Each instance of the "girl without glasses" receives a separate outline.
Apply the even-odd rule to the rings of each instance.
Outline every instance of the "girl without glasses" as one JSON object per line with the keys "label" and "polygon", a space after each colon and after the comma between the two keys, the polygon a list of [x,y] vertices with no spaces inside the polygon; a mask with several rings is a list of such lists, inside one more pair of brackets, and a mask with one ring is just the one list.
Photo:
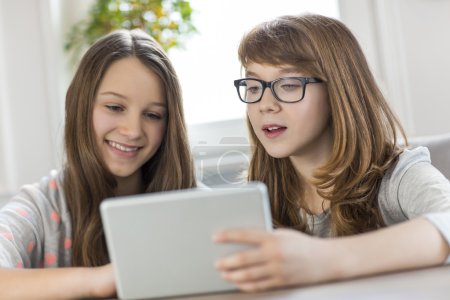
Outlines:
{"label": "girl without glasses", "polygon": [[116,196],[195,187],[193,167],[185,128],[180,87],[175,71],[163,50],[152,38],[141,30],[113,32],[96,42],[85,54],[67,92],[65,120],[65,143],[66,161],[62,172],[53,172],[38,183],[24,186],[0,211],[0,272],[1,298],[9,299],[18,298],[48,299],[53,298],[112,297],[115,293],[114,278],[107,251],[99,211],[99,204],[104,198]]}
{"label": "girl without glasses", "polygon": [[421,147],[410,150],[398,144],[399,135],[406,141],[404,131],[383,97],[373,78],[361,49],[352,33],[339,21],[319,15],[286,16],[260,24],[243,37],[239,49],[239,57],[245,72],[245,79],[234,81],[242,102],[247,102],[248,122],[253,151],[247,179],[265,182],[269,190],[274,225],[278,228],[270,233],[247,229],[226,230],[214,236],[217,242],[252,244],[254,248],[219,260],[216,265],[225,278],[247,292],[291,285],[301,285],[392,271],[424,267],[449,263],[450,221],[450,182],[431,165],[428,149]]}

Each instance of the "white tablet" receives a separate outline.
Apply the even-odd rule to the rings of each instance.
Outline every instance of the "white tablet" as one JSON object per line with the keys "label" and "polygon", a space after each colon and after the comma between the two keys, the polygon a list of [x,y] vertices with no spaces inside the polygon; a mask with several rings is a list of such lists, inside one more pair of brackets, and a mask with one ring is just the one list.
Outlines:
{"label": "white tablet", "polygon": [[272,227],[269,201],[266,188],[262,183],[252,183],[243,187],[212,189],[193,189],[170,192],[145,194],[136,196],[112,198],[103,201],[100,208],[110,258],[114,268],[118,295],[122,299],[138,299],[177,296],[235,290],[235,287],[222,279],[219,272],[214,268],[214,263],[217,259],[234,252],[242,250],[249,246],[226,244],[217,244],[211,241],[213,234],[220,230],[230,228],[257,228],[269,231]]}

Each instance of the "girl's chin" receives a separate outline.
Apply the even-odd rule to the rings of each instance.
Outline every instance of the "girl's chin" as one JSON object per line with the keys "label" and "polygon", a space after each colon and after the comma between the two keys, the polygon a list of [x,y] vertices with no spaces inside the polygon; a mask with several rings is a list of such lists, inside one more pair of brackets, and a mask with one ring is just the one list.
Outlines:
{"label": "girl's chin", "polygon": [[138,175],[138,170],[110,170],[111,174],[118,180],[124,180],[132,178],[134,176]]}
{"label": "girl's chin", "polygon": [[279,159],[286,158],[290,156],[286,151],[277,151],[273,149],[265,149],[268,155],[272,157],[273,158]]}

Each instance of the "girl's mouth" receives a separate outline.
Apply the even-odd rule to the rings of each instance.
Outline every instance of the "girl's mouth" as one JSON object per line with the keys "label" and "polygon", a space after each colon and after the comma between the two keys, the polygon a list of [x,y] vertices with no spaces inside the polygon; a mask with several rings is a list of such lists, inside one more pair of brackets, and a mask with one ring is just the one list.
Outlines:
{"label": "girl's mouth", "polygon": [[269,125],[267,126],[263,126],[263,130],[266,136],[270,138],[274,138],[279,136],[284,133],[287,129],[287,127],[283,126],[273,125]]}
{"label": "girl's mouth", "polygon": [[138,150],[143,147],[138,146],[134,146],[122,144],[113,141],[107,140],[106,141],[107,143],[113,151],[121,156],[131,157],[137,154]]}

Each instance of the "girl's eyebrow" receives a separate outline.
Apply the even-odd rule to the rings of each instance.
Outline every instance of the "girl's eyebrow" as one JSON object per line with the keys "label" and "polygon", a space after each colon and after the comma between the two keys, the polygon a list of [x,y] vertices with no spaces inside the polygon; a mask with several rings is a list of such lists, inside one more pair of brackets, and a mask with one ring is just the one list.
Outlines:
{"label": "girl's eyebrow", "polygon": [[103,92],[99,94],[100,96],[107,95],[112,95],[117,97],[120,98],[127,100],[128,98],[125,96],[119,93],[114,92],[110,91],[105,91],[107,92]]}
{"label": "girl's eyebrow", "polygon": [[[119,98],[123,99],[127,101],[129,100],[127,97],[119,93],[110,91],[106,91],[99,94],[99,96],[112,95]],[[159,106],[163,108],[167,108],[167,107],[166,103],[157,101],[151,101],[150,107],[151,106]]]}
{"label": "girl's eyebrow", "polygon": [[245,72],[246,76],[246,77],[253,76],[253,77],[257,77],[259,76],[255,73],[251,71],[247,71]]}
{"label": "girl's eyebrow", "polygon": [[150,106],[159,106],[165,109],[167,109],[167,105],[165,103],[157,102],[152,102]]}

